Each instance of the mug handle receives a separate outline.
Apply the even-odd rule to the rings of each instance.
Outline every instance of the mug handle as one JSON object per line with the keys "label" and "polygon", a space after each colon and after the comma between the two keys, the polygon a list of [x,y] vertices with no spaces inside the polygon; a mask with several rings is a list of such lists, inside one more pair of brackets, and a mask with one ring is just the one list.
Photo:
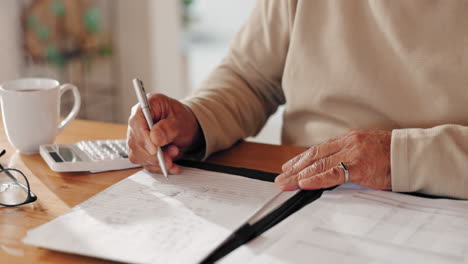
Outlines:
{"label": "mug handle", "polygon": [[58,127],[58,133],[60,133],[77,115],[80,109],[81,102],[81,98],[78,90],[76,86],[71,84],[64,84],[59,87],[60,97],[61,98],[64,93],[69,90],[71,90],[73,94],[74,100],[74,104],[72,109],[65,119],[62,121]]}

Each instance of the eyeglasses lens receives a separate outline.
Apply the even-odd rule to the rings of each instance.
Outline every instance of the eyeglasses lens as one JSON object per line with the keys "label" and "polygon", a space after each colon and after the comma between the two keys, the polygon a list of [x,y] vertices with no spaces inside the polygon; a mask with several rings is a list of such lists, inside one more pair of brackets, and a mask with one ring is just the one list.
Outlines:
{"label": "eyeglasses lens", "polygon": [[28,197],[28,186],[25,178],[22,174],[15,170],[6,169],[0,172],[0,203],[7,205],[15,205],[20,204],[26,201]]}

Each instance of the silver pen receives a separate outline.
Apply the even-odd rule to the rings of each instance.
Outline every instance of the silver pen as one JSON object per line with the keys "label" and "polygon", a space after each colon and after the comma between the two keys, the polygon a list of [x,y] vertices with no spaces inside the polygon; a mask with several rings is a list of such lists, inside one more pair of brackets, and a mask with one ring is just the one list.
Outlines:
{"label": "silver pen", "polygon": [[[133,84],[139,103],[143,113],[148,125],[150,131],[154,123],[153,122],[152,117],[150,111],[151,111],[150,107],[145,90],[144,89],[143,82],[137,78],[133,79]],[[167,171],[164,161],[164,159],[162,151],[160,147],[158,147],[157,150],[157,158],[161,169],[165,177],[168,178],[168,174]]]}

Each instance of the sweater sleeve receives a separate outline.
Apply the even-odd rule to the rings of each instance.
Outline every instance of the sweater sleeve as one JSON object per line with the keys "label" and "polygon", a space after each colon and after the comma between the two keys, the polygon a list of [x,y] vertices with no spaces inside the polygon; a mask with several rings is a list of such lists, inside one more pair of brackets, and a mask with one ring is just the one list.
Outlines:
{"label": "sweater sleeve", "polygon": [[427,129],[400,129],[392,131],[391,154],[391,158],[392,190],[396,192],[417,192],[427,194],[447,197],[468,199],[468,127],[457,125],[443,125]]}
{"label": "sweater sleeve", "polygon": [[203,132],[205,141],[205,158],[215,151],[227,148],[239,140],[257,134],[266,122],[270,115],[274,113],[279,105],[284,104],[285,100],[281,85],[282,78],[289,42],[291,2],[287,1],[260,0],[247,22],[233,40],[228,53],[221,63],[210,75],[196,92],[184,101],[197,118]]}

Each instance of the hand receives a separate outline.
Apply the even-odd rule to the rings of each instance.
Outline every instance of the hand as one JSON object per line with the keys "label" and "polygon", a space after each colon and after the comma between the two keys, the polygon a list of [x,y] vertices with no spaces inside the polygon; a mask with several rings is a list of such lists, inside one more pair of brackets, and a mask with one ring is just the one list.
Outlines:
{"label": "hand", "polygon": [[196,118],[189,108],[185,105],[176,100],[160,94],[151,94],[148,99],[151,109],[151,114],[155,123],[150,131],[139,104],[135,105],[132,109],[127,132],[127,142],[129,150],[129,160],[133,163],[140,164],[149,171],[153,172],[162,173],[156,155],[158,145],[162,148],[166,167],[171,174],[179,174],[180,168],[172,162],[197,143],[201,141],[202,134],[201,129]]}
{"label": "hand", "polygon": [[391,190],[390,152],[391,136],[391,131],[375,130],[354,130],[343,135],[312,147],[306,151],[283,164],[282,168],[283,172],[275,179],[275,183],[285,190],[294,190],[298,188],[305,189],[318,189],[330,187],[344,183],[345,179],[345,174],[343,168],[338,164],[342,162],[347,166],[349,173],[349,182],[376,189],[387,190]]}

